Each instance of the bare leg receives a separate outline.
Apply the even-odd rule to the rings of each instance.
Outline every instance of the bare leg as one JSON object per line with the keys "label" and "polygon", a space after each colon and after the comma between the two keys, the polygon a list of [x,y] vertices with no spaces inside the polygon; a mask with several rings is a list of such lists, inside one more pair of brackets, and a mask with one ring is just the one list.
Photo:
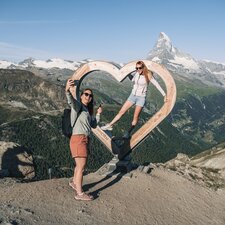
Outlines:
{"label": "bare leg", "polygon": [[84,158],[77,157],[75,158],[76,166],[74,174],[74,182],[76,185],[77,194],[81,194],[83,192],[82,188],[83,176],[84,169],[86,165],[87,159],[88,158]]}
{"label": "bare leg", "polygon": [[75,182],[76,176],[76,166],[75,164],[74,171],[73,182],[75,185],[76,180]]}
{"label": "bare leg", "polygon": [[111,126],[119,120],[126,112],[133,104],[132,102],[128,101],[126,101],[118,113],[110,123],[109,123]]}
{"label": "bare leg", "polygon": [[133,118],[132,125],[133,126],[135,126],[137,124],[139,117],[140,114],[143,108],[142,106],[138,106],[136,105]]}
{"label": "bare leg", "polygon": [[129,138],[131,137],[131,133],[138,121],[140,113],[141,112],[143,107],[139,106],[137,106],[136,105],[134,114],[132,124],[128,131],[127,131],[123,137],[125,138]]}

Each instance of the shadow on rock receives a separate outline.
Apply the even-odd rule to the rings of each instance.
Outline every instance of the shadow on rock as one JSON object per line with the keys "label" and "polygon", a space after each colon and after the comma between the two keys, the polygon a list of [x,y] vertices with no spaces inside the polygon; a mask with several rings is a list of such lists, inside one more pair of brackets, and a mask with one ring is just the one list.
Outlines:
{"label": "shadow on rock", "polygon": [[28,180],[33,179],[35,175],[34,165],[33,162],[33,158],[30,150],[26,148],[15,143],[9,142],[0,142],[0,152],[1,162],[0,166],[1,172],[1,176],[7,176],[19,178],[24,178],[22,179]]}

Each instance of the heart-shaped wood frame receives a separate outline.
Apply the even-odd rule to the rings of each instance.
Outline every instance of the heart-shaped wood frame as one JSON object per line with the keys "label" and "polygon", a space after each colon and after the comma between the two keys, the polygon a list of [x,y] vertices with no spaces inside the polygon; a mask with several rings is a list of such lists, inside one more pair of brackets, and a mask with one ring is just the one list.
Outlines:
{"label": "heart-shaped wood frame", "polygon": [[[167,100],[160,109],[160,110],[153,115],[143,126],[132,135],[129,141],[129,150],[132,151],[140,142],[144,140],[153,129],[171,112],[176,100],[176,86],[173,78],[169,72],[164,66],[154,62],[147,60],[142,60],[148,68],[150,70],[155,73],[159,75],[164,82],[166,87]],[[135,71],[136,61],[132,61],[120,68],[108,62],[102,61],[93,61],[87,63],[83,65],[78,69],[75,72],[72,77],[73,80],[79,80],[81,84],[84,77],[94,71],[104,71],[108,73],[114,77],[118,82],[122,82],[131,72]],[[93,129],[92,128],[93,132],[100,141],[113,153],[113,148],[116,148],[113,144],[112,138],[105,133],[100,127],[96,127],[98,128]],[[79,96],[79,92],[80,84],[73,90],[77,96]]]}

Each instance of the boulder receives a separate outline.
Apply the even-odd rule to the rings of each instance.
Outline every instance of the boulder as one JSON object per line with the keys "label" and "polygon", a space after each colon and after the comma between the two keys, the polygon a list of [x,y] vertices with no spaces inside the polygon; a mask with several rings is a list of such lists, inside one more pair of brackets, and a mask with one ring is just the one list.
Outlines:
{"label": "boulder", "polygon": [[184,170],[184,169],[189,166],[187,166],[190,160],[188,156],[182,153],[178,153],[176,157],[177,158],[172,159],[168,161],[164,164],[166,168],[176,170],[178,170],[178,167],[180,167],[180,169]]}
{"label": "boulder", "polygon": [[7,176],[26,179],[30,179],[34,178],[35,174],[34,166],[33,162],[33,158],[30,151],[26,148],[16,143],[12,142],[8,142],[0,141],[0,175],[3,176]]}
{"label": "boulder", "polygon": [[182,153],[178,153],[176,159],[185,163],[186,163],[190,161],[190,159],[187,155]]}

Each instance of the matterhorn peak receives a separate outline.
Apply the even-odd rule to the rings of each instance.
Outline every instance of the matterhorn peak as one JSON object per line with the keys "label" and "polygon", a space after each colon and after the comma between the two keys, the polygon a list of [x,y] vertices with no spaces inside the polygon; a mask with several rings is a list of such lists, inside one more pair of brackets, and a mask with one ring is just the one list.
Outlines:
{"label": "matterhorn peak", "polygon": [[159,39],[162,39],[168,42],[171,42],[170,38],[168,37],[169,36],[164,33],[164,32],[160,32],[159,37]]}
{"label": "matterhorn peak", "polygon": [[162,63],[162,60],[169,59],[174,59],[174,56],[176,52],[176,49],[174,48],[170,39],[164,32],[160,32],[159,36],[155,45],[154,44],[154,48],[150,51],[148,55],[148,59]]}
{"label": "matterhorn peak", "polygon": [[161,48],[166,49],[170,52],[172,49],[173,48],[172,43],[170,39],[164,32],[160,32],[159,37],[158,39],[155,47],[157,48]]}
{"label": "matterhorn peak", "polygon": [[200,65],[198,65],[198,63],[193,57],[188,54],[181,51],[175,47],[174,46],[171,41],[169,37],[163,32],[161,32],[157,41],[152,51],[149,52],[147,59],[149,59],[156,62],[161,63],[165,65],[171,70],[175,70],[177,71],[179,67],[179,71],[185,72],[186,70],[195,72],[199,72],[200,70]]}

